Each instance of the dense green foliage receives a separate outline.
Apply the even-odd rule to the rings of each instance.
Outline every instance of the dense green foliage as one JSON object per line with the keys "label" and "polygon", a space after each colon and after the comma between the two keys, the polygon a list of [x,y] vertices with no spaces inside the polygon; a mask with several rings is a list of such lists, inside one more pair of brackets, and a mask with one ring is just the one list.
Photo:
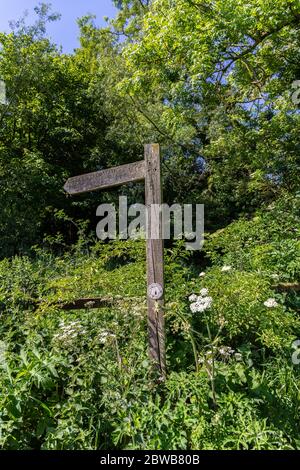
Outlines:
{"label": "dense green foliage", "polygon": [[[278,224],[268,224],[270,216],[268,212],[253,222],[238,222],[212,237],[207,244],[208,256],[215,261],[200,278],[182,245],[167,251],[166,274],[167,363],[169,374],[165,384],[156,384],[147,355],[145,287],[145,251],[143,242],[116,242],[110,245],[97,244],[89,254],[82,255],[82,246],[60,258],[39,249],[34,260],[18,257],[0,263],[1,288],[1,444],[4,448],[81,449],[111,448],[174,449],[299,449],[299,367],[291,363],[292,345],[300,327],[293,296],[274,291],[279,279],[295,279],[295,268],[288,261],[292,244],[284,243],[286,232],[275,241],[282,246],[258,256],[267,228],[279,234]],[[111,296],[116,301],[113,308],[64,312],[55,304],[88,294]],[[207,287],[213,300],[212,308],[203,314],[190,312],[188,295]],[[278,304],[275,308],[267,308],[263,303],[274,295]],[[275,206],[272,210],[273,219],[280,217],[281,209]],[[221,270],[223,261],[233,263],[230,271]],[[230,249],[225,241],[228,236],[234,241]],[[250,252],[258,254],[250,257],[255,265],[249,266]],[[239,249],[244,257],[235,257]],[[242,242],[234,237],[237,232]],[[235,350],[226,354],[228,348]]]}
{"label": "dense green foliage", "polygon": [[[152,0],[114,0],[120,14],[104,28],[97,28],[92,16],[79,19],[81,46],[70,55],[64,54],[46,38],[46,23],[59,19],[46,4],[37,8],[38,20],[34,27],[18,21],[10,34],[0,33],[0,77],[6,84],[7,102],[0,105],[0,447],[11,449],[299,449],[300,366],[292,362],[293,342],[299,338],[300,224],[299,165],[299,109],[295,95],[295,81],[300,79],[300,0]],[[164,197],[167,202],[204,203],[206,212],[206,237],[203,252],[190,254],[181,243],[169,243],[166,249],[166,277],[167,381],[161,384],[149,362],[147,350],[145,249],[143,241],[96,243],[94,234],[96,206],[101,202],[115,201],[120,191],[135,202],[143,202],[143,188],[139,185],[73,199],[66,196],[62,188],[67,177],[140,159],[144,142],[160,142],[163,156]],[[112,307],[65,312],[59,305],[90,294],[115,299]],[[192,311],[189,297],[205,291],[211,306],[201,313]]]}

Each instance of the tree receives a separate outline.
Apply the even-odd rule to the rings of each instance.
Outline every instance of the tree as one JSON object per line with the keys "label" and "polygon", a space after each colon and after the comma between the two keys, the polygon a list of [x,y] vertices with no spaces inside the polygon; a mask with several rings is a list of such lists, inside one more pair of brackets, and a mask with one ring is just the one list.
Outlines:
{"label": "tree", "polygon": [[[107,167],[124,159],[131,159],[131,151],[109,137],[109,129],[114,117],[110,117],[110,108],[105,95],[101,96],[101,90],[105,91],[104,81],[107,52],[113,49],[106,34],[102,35],[105,40],[100,40],[88,17],[80,21],[82,46],[74,55],[63,55],[45,36],[46,20],[58,18],[50,14],[48,8],[42,6],[37,12],[39,16],[36,25],[27,27],[24,20],[14,23],[14,31],[8,34],[0,33],[0,76],[6,84],[7,104],[0,105],[0,172],[2,195],[0,203],[0,233],[1,245],[0,256],[13,254],[25,249],[41,240],[44,233],[51,234],[62,231],[67,241],[74,241],[76,235],[75,224],[62,222],[61,211],[65,212],[67,221],[76,219],[93,220],[95,216],[96,195],[76,201],[67,198],[62,188],[66,179],[70,176]],[[100,43],[94,48],[96,38]]]}
{"label": "tree", "polygon": [[284,189],[295,191],[299,183],[298,176],[299,154],[298,150],[299,112],[291,98],[293,81],[299,78],[299,42],[300,8],[297,0],[275,0],[271,2],[253,0],[245,4],[242,0],[205,2],[198,0],[157,0],[151,3],[149,11],[143,16],[141,30],[136,39],[127,43],[122,52],[126,60],[127,76],[123,83],[123,88],[134,100],[138,100],[140,108],[146,109],[155,94],[163,104],[162,111],[152,116],[155,128],[160,130],[162,142],[166,138],[183,149],[183,156],[193,156],[195,164],[201,163],[208,177],[201,180],[197,189],[207,203],[211,202],[228,220],[242,212],[248,213],[263,202],[274,198]]}

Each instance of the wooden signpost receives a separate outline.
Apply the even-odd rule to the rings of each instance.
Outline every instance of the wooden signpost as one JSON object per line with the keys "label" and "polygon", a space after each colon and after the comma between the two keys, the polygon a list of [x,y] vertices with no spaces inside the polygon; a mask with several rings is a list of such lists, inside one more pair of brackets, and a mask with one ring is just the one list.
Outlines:
{"label": "wooden signpost", "polygon": [[[145,181],[145,199],[147,210],[147,278],[148,320],[149,342],[149,354],[159,368],[162,378],[165,378],[166,371],[165,360],[165,336],[163,307],[164,303],[164,262],[162,228],[162,217],[161,212],[158,208],[162,203],[161,166],[160,149],[158,144],[150,144],[145,146],[145,159],[134,163],[74,177],[69,179],[64,186],[65,191],[72,196],[88,192],[115,187],[131,182]],[[99,308],[101,301],[95,303],[95,308]]]}

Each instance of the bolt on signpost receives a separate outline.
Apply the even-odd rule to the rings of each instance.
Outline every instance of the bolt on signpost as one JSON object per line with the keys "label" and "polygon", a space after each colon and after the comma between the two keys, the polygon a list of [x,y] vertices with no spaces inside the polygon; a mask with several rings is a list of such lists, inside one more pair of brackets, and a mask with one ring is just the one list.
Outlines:
{"label": "bolt on signpost", "polygon": [[149,348],[150,356],[160,370],[161,375],[164,379],[166,374],[165,353],[164,300],[164,261],[162,227],[162,215],[159,208],[162,203],[162,192],[160,148],[158,144],[147,144],[145,148],[145,159],[134,163],[74,177],[69,179],[64,186],[65,191],[72,196],[88,192],[115,187],[131,182],[145,181],[145,197],[147,209],[147,284]]}

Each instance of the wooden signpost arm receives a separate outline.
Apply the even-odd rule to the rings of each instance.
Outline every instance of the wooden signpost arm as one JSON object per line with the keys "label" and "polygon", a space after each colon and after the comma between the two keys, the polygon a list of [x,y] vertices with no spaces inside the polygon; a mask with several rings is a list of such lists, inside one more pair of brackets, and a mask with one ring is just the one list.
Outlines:
{"label": "wooden signpost arm", "polygon": [[71,195],[77,195],[102,189],[116,187],[131,182],[143,181],[145,178],[145,163],[143,160],[137,162],[120,166],[107,169],[70,178],[65,184],[64,188],[67,193]]}

